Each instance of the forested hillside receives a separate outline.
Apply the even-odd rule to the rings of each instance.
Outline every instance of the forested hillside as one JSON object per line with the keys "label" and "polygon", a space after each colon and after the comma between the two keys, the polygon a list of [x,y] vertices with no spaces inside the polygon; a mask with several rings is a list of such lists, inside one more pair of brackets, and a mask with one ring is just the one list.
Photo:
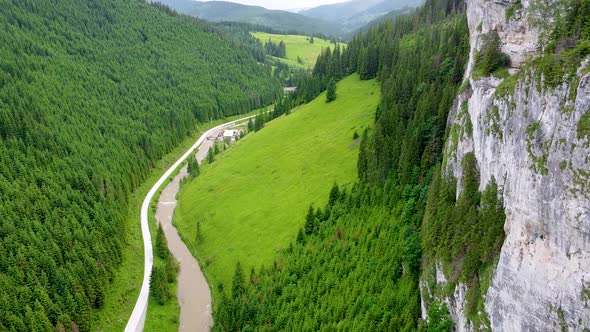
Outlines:
{"label": "forested hillside", "polygon": [[[329,202],[325,207],[313,207],[306,216],[301,215],[301,231],[290,247],[272,263],[254,271],[243,271],[238,267],[215,316],[215,329],[221,331],[250,330],[273,331],[285,330],[304,331],[332,330],[377,331],[409,331],[427,327],[420,323],[420,292],[418,287],[423,246],[422,222],[425,210],[429,185],[441,161],[447,116],[462,79],[469,48],[467,24],[462,0],[435,1],[429,1],[413,15],[385,23],[352,41],[344,51],[325,51],[318,60],[313,77],[307,78],[299,90],[280,105],[287,107],[302,102],[325,88],[331,80],[340,78],[347,73],[358,72],[362,79],[381,78],[382,100],[377,110],[374,129],[364,132],[358,164],[359,181],[351,191],[342,191],[336,185],[329,194]],[[452,327],[443,307],[432,306],[429,331],[444,331]]]}
{"label": "forested hillside", "polygon": [[258,64],[250,55],[209,31],[208,26],[191,18],[176,16],[162,8],[146,4],[141,0],[58,1],[2,0],[0,4],[0,200],[0,330],[31,331],[61,329],[87,331],[92,328],[92,309],[103,307],[105,292],[121,261],[121,250],[125,243],[125,218],[129,195],[144,179],[154,162],[194,131],[197,123],[245,112],[269,103],[282,91],[270,75],[270,67]]}

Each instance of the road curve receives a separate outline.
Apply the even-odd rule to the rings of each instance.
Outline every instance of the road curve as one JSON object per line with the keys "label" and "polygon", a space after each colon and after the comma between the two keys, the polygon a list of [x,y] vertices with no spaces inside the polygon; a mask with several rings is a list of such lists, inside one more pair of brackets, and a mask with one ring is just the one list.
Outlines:
{"label": "road curve", "polygon": [[171,175],[212,133],[231,126],[255,116],[250,116],[220,125],[205,132],[185,154],[168,169],[149,191],[144,200],[141,208],[140,219],[142,236],[144,243],[144,276],[140,293],[130,318],[125,328],[125,332],[134,332],[143,331],[147,310],[149,295],[149,284],[151,272],[153,264],[153,257],[152,242],[149,227],[148,215],[150,203],[158,190],[162,185]]}

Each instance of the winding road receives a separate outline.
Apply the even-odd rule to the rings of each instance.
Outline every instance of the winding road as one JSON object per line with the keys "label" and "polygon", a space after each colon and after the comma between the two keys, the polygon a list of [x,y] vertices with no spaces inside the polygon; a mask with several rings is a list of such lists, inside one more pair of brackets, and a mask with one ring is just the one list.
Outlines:
{"label": "winding road", "polygon": [[[162,193],[158,206],[160,214],[156,213],[156,217],[162,225],[172,254],[176,257],[180,264],[178,292],[178,298],[181,309],[179,330],[196,331],[208,330],[212,324],[211,311],[211,297],[208,285],[197,263],[181,240],[172,224],[172,217],[176,202],[175,196],[179,189],[180,178],[187,175],[185,167],[181,171]],[[150,203],[161,186],[184,161],[198,148],[205,142],[203,148],[199,150],[197,157],[200,162],[207,153],[207,146],[212,143],[206,138],[214,135],[220,131],[226,129],[252,117],[246,117],[213,128],[204,133],[188,151],[173,165],[169,168],[150,190],[144,199],[141,209],[140,217],[142,236],[144,243],[144,276],[140,293],[131,316],[124,331],[129,332],[143,331],[147,310],[149,295],[149,284],[153,261],[153,252],[148,220],[148,215]]]}

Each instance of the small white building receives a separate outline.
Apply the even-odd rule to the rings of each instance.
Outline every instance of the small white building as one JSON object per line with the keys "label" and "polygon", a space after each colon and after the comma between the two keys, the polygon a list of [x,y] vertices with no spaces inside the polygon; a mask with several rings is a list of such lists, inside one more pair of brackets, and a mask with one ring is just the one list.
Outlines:
{"label": "small white building", "polygon": [[223,140],[230,139],[228,140],[234,141],[240,136],[241,132],[240,130],[235,130],[229,129],[231,130],[224,130],[223,135]]}

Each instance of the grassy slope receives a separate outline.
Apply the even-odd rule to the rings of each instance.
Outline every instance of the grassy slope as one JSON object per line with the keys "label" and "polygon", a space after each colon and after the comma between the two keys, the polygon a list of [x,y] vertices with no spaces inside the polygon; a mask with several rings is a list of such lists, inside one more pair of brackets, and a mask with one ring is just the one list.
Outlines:
{"label": "grassy slope", "polygon": [[[271,263],[276,250],[287,247],[303,224],[304,218],[310,203],[319,206],[325,204],[329,190],[335,181],[341,185],[352,183],[356,177],[356,161],[358,150],[358,142],[353,142],[353,132],[361,133],[372,121],[379,98],[379,88],[375,81],[361,82],[356,75],[347,78],[338,84],[338,99],[330,104],[325,104],[325,93],[309,104],[300,107],[290,115],[269,123],[262,131],[248,136],[223,155],[212,165],[203,167],[201,176],[186,184],[179,194],[179,201],[174,222],[187,246],[205,267],[204,271],[215,293],[216,286],[220,281],[229,286],[236,262],[241,261],[247,273],[252,268]],[[201,221],[203,243],[195,245],[196,221]]]}
{"label": "grassy slope", "polygon": [[324,48],[331,47],[333,50],[334,46],[329,41],[318,38],[314,38],[314,44],[310,44],[308,39],[309,37],[297,35],[282,35],[259,32],[252,33],[252,35],[264,44],[270,39],[277,44],[282,40],[286,43],[287,59],[278,59],[291,66],[302,66],[297,59],[299,56],[304,61],[303,68],[313,67],[323,47]]}
{"label": "grassy slope", "polygon": [[[143,252],[143,244],[139,219],[141,205],[146,194],[153,185],[170,166],[208,129],[226,122],[258,113],[254,111],[248,114],[231,117],[224,120],[218,120],[211,123],[201,125],[192,137],[186,140],[156,164],[147,181],[142,184],[131,197],[126,231],[127,235],[127,246],[122,250],[123,262],[107,292],[105,306],[101,309],[94,312],[96,322],[94,326],[96,331],[123,331],[137,299],[143,278],[144,259]],[[172,322],[179,317],[179,310],[176,301],[175,285],[171,285],[174,289],[173,298],[162,310],[153,310],[155,306],[150,299],[145,331],[157,330],[162,331],[177,331],[177,325]],[[162,316],[167,319],[152,330],[152,314],[160,321]],[[150,224],[153,238],[155,234],[154,226]],[[162,325],[166,325],[165,329],[159,329]]]}

